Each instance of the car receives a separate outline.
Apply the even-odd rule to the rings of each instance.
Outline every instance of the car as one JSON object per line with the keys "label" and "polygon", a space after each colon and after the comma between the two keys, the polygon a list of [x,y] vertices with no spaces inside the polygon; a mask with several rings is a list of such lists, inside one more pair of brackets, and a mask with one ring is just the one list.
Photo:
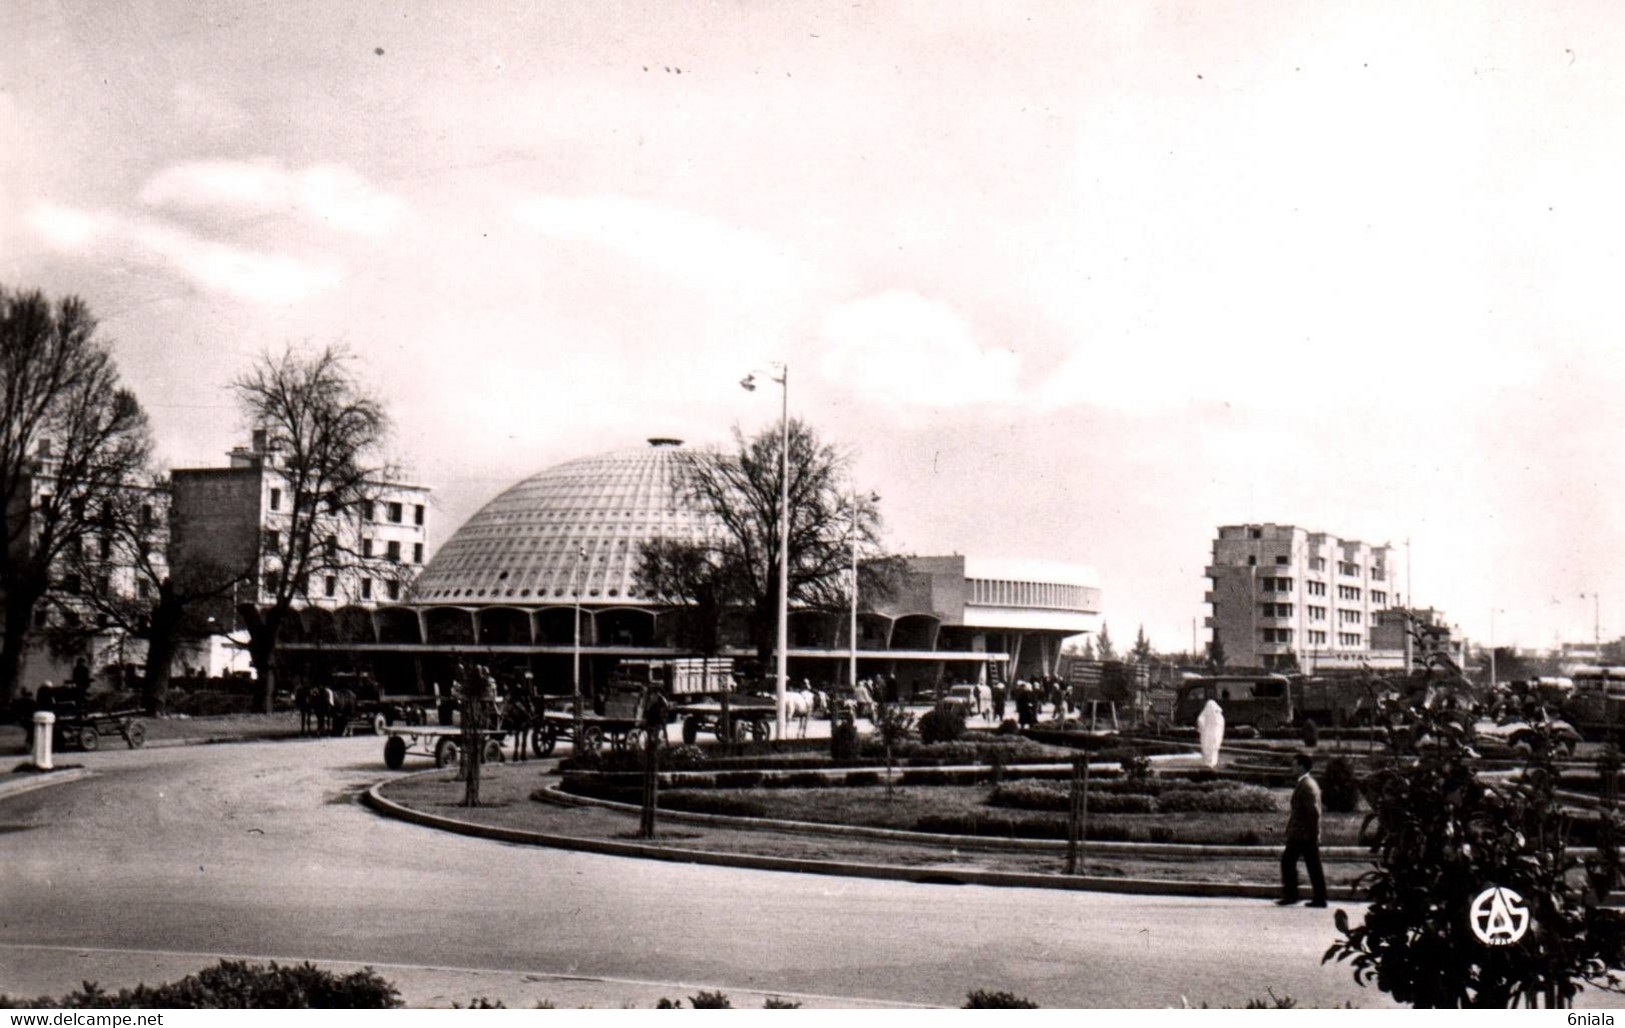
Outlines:
{"label": "car", "polygon": [[962,684],[951,686],[941,703],[962,708],[966,715],[990,715],[992,708],[991,688],[983,685]]}
{"label": "car", "polygon": [[[1475,742],[1481,750],[1504,748],[1520,754],[1532,753],[1538,737],[1538,729],[1522,718],[1515,718],[1504,722],[1498,723],[1487,719],[1478,721],[1474,726]],[[1572,756],[1582,737],[1570,724],[1561,720],[1552,720],[1550,724],[1550,732],[1554,745],[1561,755]]]}

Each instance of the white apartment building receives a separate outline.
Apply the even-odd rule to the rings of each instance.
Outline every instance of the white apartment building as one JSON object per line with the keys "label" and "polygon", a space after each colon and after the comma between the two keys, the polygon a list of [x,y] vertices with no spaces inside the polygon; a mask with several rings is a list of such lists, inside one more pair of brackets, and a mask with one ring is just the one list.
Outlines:
{"label": "white apartment building", "polygon": [[1213,608],[1205,623],[1222,647],[1228,667],[1282,668],[1296,666],[1305,671],[1386,662],[1387,653],[1375,654],[1370,640],[1378,612],[1398,602],[1392,591],[1391,548],[1290,525],[1264,523],[1222,526],[1212,544],[1212,559],[1204,573],[1212,583],[1203,600]]}

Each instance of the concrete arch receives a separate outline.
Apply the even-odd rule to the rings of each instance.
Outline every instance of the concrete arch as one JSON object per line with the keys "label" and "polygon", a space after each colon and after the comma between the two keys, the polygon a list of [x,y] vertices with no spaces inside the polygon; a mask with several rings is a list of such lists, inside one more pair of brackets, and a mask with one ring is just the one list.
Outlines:
{"label": "concrete arch", "polygon": [[339,639],[339,631],[335,613],[331,610],[319,607],[310,607],[300,612],[307,639],[312,642],[321,643],[332,643]]}
{"label": "concrete arch", "polygon": [[386,607],[376,610],[375,619],[379,641],[385,643],[419,644],[423,641],[419,616],[416,610],[406,607]]}
{"label": "concrete arch", "polygon": [[[532,612],[531,619],[533,637],[540,645],[563,646],[573,645],[575,630],[575,608],[571,606],[543,608]],[[591,611],[582,608],[580,619],[581,642],[585,645],[591,641],[592,620]]]}
{"label": "concrete arch", "polygon": [[647,608],[624,606],[618,606],[594,611],[596,638],[608,645],[652,645],[655,640],[655,612]]}
{"label": "concrete arch", "polygon": [[942,621],[933,614],[910,614],[897,619],[892,631],[889,648],[905,650],[935,650],[937,633]]}
{"label": "concrete arch", "polygon": [[788,612],[787,625],[791,647],[800,648],[832,648],[841,644],[844,638],[843,626],[848,619],[844,616],[830,611],[805,609]]}
{"label": "concrete arch", "polygon": [[355,606],[345,606],[334,613],[338,642],[363,643],[377,643],[377,635],[370,610]]}
{"label": "concrete arch", "polygon": [[472,644],[475,640],[475,612],[469,608],[445,606],[428,608],[424,613],[425,642],[432,644]]}
{"label": "concrete arch", "polygon": [[515,607],[486,607],[476,612],[475,621],[479,642],[484,645],[528,645],[532,643],[532,625],[529,612]]}

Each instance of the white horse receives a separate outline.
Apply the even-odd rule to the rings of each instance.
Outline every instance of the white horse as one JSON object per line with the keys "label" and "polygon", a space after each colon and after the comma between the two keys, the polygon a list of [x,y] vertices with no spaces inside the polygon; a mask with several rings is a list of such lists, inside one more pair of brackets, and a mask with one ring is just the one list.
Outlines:
{"label": "white horse", "polygon": [[815,695],[811,689],[785,692],[785,713],[786,721],[793,719],[798,723],[798,738],[806,738],[809,721],[815,706]]}

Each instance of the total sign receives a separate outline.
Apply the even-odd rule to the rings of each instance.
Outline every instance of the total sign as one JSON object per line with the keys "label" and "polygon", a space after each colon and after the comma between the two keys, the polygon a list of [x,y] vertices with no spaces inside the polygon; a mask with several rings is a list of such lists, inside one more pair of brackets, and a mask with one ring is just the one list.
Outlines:
{"label": "total sign", "polygon": [[1488,946],[1504,946],[1518,942],[1526,934],[1531,922],[1531,915],[1520,894],[1511,889],[1498,886],[1492,886],[1485,889],[1474,898],[1469,910],[1469,920],[1473,932],[1480,942]]}

